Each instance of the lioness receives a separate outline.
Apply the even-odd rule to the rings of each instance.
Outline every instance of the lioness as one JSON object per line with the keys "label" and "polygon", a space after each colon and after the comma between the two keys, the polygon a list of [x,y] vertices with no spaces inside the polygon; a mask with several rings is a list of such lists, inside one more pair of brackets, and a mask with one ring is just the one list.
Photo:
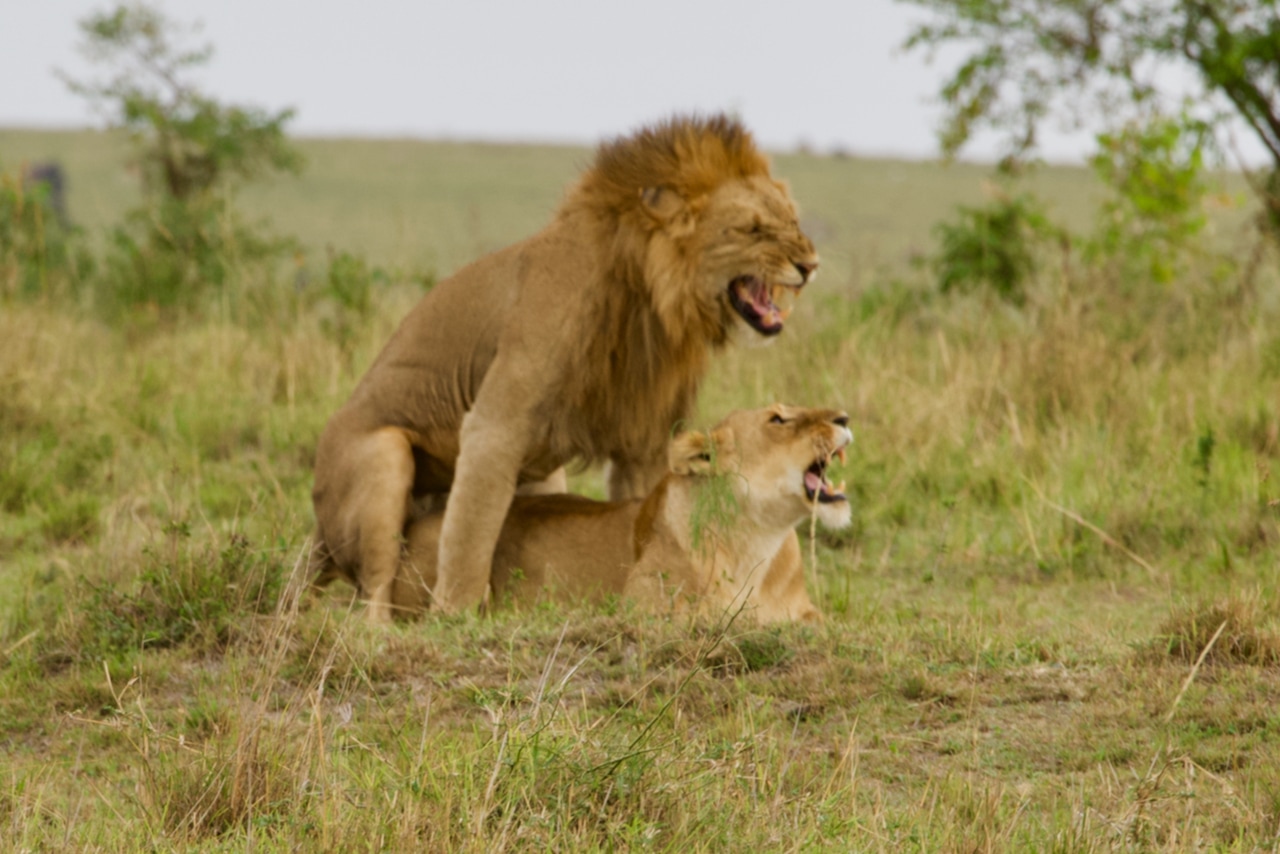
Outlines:
{"label": "lioness", "polygon": [[[741,609],[761,622],[821,619],[805,589],[802,559],[794,526],[814,514],[827,528],[847,527],[852,514],[842,486],[834,488],[825,475],[832,456],[842,457],[852,437],[846,413],[833,410],[796,408],[778,405],[769,409],[734,412],[708,433],[688,433],[675,438],[670,449],[671,473],[647,499],[636,521],[637,563],[628,575],[624,593],[649,607],[716,615]],[[721,478],[733,497],[727,520],[706,519],[700,527],[691,523],[707,501],[711,478]]]}
{"label": "lioness", "polygon": [[711,352],[725,344],[736,327],[760,337],[778,334],[787,314],[786,302],[810,279],[819,261],[812,244],[800,229],[794,204],[741,124],[717,115],[709,118],[676,118],[605,144],[542,232],[472,263],[439,284],[410,312],[345,404],[330,420],[318,441],[313,499],[317,521],[313,564],[322,579],[340,576],[353,580],[368,599],[370,620],[388,620],[404,532],[417,497],[449,493],[440,540],[435,603],[444,613],[477,606],[490,591],[490,565],[500,529],[517,488],[563,490],[562,465],[572,460],[609,462],[609,497],[620,500],[644,495],[661,474],[663,453],[672,425],[688,414]]}
{"label": "lioness", "polygon": [[[735,413],[707,433],[693,432],[677,435],[669,452],[669,473],[645,500],[599,502],[568,495],[516,497],[502,529],[492,563],[491,586],[496,600],[529,601],[546,593],[563,600],[598,600],[609,594],[627,594],[654,611],[686,610],[715,615],[742,607],[745,614],[762,622],[819,619],[819,613],[807,595],[795,525],[813,513],[829,528],[847,526],[851,515],[846,497],[826,480],[826,466],[834,454],[842,456],[851,436],[843,412],[779,406]],[[393,588],[393,605],[398,615],[412,615],[430,606],[437,579],[436,559],[445,514],[436,511],[414,522],[408,529],[406,553]],[[730,491],[734,508],[724,519],[698,521],[698,506],[714,478]]]}

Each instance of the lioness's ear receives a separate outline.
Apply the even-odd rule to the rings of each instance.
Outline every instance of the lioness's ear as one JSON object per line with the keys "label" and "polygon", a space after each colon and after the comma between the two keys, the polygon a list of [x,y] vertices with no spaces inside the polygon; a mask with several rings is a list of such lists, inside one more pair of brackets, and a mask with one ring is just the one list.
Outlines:
{"label": "lioness's ear", "polygon": [[687,432],[678,435],[672,440],[669,450],[669,467],[672,473],[679,475],[705,475],[710,473],[712,468],[713,448],[711,440],[707,434],[699,432]]}
{"label": "lioness's ear", "polygon": [[685,207],[685,202],[677,192],[667,187],[658,186],[641,189],[640,194],[642,206],[649,215],[659,222],[664,223],[669,222],[677,216]]}
{"label": "lioness's ear", "polygon": [[669,452],[669,466],[671,471],[678,475],[688,475],[707,476],[723,470],[727,456],[735,453],[734,434],[728,426],[722,426],[709,433],[691,432],[680,434],[672,440]]}

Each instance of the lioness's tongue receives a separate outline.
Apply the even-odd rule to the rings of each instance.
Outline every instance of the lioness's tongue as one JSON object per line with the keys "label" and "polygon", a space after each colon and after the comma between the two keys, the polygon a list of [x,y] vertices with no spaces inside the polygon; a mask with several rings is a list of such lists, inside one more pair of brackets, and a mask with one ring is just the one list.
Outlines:
{"label": "lioness's tongue", "polygon": [[805,488],[815,495],[821,491],[823,480],[821,476],[811,471],[806,471],[805,476]]}

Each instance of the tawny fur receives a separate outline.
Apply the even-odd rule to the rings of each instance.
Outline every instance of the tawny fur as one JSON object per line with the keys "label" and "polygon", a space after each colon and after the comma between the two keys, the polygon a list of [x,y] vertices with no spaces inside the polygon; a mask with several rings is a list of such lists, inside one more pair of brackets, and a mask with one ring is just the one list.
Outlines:
{"label": "tawny fur", "polygon": [[441,529],[435,602],[446,613],[474,606],[488,595],[490,565],[504,517],[516,492],[563,484],[558,468],[571,461],[608,461],[611,499],[639,498],[661,475],[663,450],[673,425],[688,415],[711,352],[724,344],[744,316],[727,295],[730,283],[744,276],[798,289],[818,264],[786,188],[769,177],[767,162],[738,122],[718,117],[676,119],[601,146],[595,163],[571,189],[549,226],[526,240],[482,258],[439,284],[410,312],[343,407],[328,423],[317,446],[314,502],[317,518],[315,564],[320,578],[347,577],[369,598],[371,620],[389,619],[392,587],[416,498],[449,494]]}
{"label": "tawny fur", "polygon": [[[544,597],[573,602],[597,602],[610,595],[626,595],[657,612],[689,611],[714,618],[740,611],[743,618],[763,622],[821,619],[806,590],[801,553],[794,527],[815,510],[805,490],[805,470],[843,448],[850,438],[842,412],[777,406],[732,414],[709,433],[683,433],[672,442],[669,472],[644,501],[598,502],[575,496],[517,497],[504,524],[493,559],[490,585],[495,602],[530,603]],[[408,529],[406,552],[393,588],[393,608],[397,616],[411,616],[431,607],[443,513],[438,510],[414,522]],[[692,510],[709,477],[728,476],[739,506],[735,517],[704,533],[700,547],[692,544]],[[842,500],[817,505],[818,518],[829,528],[849,524],[849,504]]]}
{"label": "tawny fur", "polygon": [[[684,434],[673,441],[670,454],[671,473],[640,507],[635,528],[636,565],[629,571],[624,593],[650,610],[688,612],[715,618],[737,613],[761,623],[822,618],[806,591],[796,525],[815,514],[824,527],[839,528],[849,525],[851,509],[842,495],[819,503],[805,491],[805,473],[815,461],[826,461],[852,441],[845,413],[834,410],[798,408],[778,405],[767,409],[734,412],[708,433]],[[695,544],[692,518],[710,477],[723,477],[736,498],[737,511],[730,519],[706,524]]]}
{"label": "tawny fur", "polygon": [[[573,495],[516,496],[495,548],[490,580],[492,601],[500,605],[511,603],[527,604],[545,598],[569,602],[599,602],[610,595],[622,595],[634,557],[633,532],[642,501],[600,502]],[[393,591],[393,609],[396,617],[412,617],[432,607],[439,541],[444,513],[436,511],[417,519],[409,526],[404,557]]]}

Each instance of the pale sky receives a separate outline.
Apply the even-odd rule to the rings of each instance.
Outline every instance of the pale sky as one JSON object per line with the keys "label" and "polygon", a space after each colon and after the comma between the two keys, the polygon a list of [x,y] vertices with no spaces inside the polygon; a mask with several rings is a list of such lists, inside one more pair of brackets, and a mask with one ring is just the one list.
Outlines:
{"label": "pale sky", "polygon": [[[363,0],[166,0],[157,4],[175,20],[203,23],[202,40],[212,42],[217,54],[199,80],[215,98],[276,109],[292,105],[299,112],[289,129],[302,135],[360,135],[593,143],[678,111],[734,110],[770,149],[791,149],[803,142],[822,152],[840,148],[854,154],[932,157],[937,151],[935,130],[939,109],[931,102],[949,64],[898,50],[917,11],[889,0],[789,0],[785,3],[747,0],[450,0]],[[87,126],[101,123],[52,73],[56,67],[82,77],[88,68],[77,52],[77,19],[112,4],[87,0],[0,0],[0,126]],[[1074,159],[1089,148],[1088,139],[1048,135],[1044,152],[1050,159]],[[989,142],[966,150],[969,157],[990,159],[996,150]]]}

